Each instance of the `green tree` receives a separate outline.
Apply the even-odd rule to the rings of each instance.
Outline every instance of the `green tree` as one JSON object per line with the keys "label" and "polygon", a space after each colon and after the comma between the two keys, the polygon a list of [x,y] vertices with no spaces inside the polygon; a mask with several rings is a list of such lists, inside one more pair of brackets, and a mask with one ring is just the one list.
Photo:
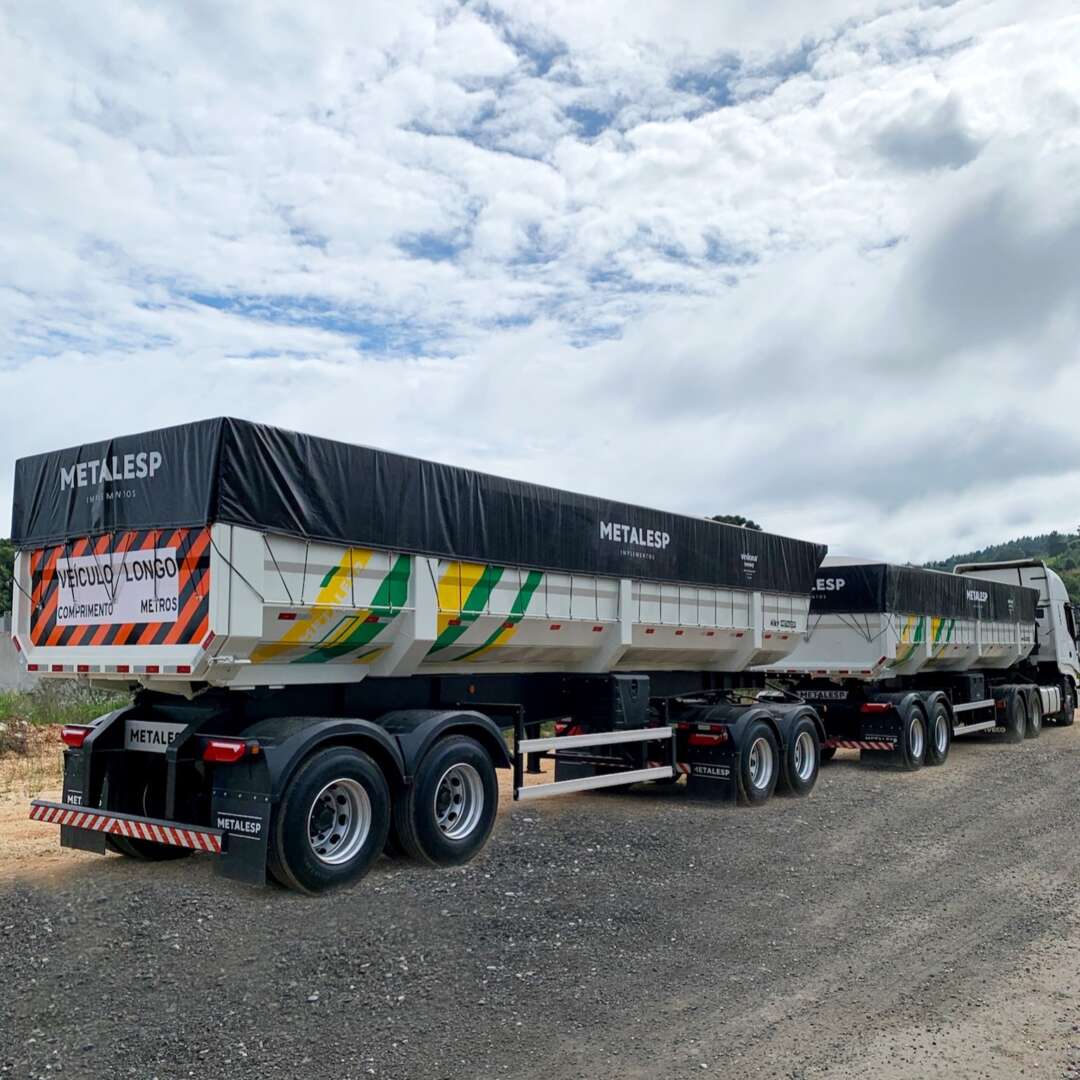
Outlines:
{"label": "green tree", "polygon": [[14,547],[9,539],[0,539],[0,616],[10,613],[12,606]]}
{"label": "green tree", "polygon": [[762,531],[762,526],[752,520],[741,515],[733,514],[712,515],[711,520],[723,523],[739,526],[758,531]]}

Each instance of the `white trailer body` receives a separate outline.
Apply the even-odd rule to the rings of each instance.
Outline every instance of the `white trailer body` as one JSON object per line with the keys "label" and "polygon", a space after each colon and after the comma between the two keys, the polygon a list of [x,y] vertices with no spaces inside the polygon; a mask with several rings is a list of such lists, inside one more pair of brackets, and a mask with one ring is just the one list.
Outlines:
{"label": "white trailer body", "polygon": [[761,670],[820,709],[826,728],[826,753],[842,748],[891,759],[907,768],[944,762],[953,736],[1001,728],[1013,741],[1039,734],[1044,718],[1071,724],[1076,700],[1075,642],[1066,621],[1072,614],[1063,603],[1064,587],[1054,573],[1041,566],[1044,594],[1033,588],[1035,569],[967,567],[957,575],[838,557],[825,558],[815,584],[807,632],[788,657]]}
{"label": "white trailer body", "polygon": [[159,577],[133,578],[135,559],[125,531],[17,554],[13,633],[29,670],[45,676],[130,684],[186,694],[198,685],[247,688],[433,674],[656,671],[680,670],[734,672],[780,660],[795,648],[807,627],[808,595],[560,572],[308,541],[231,525],[214,524],[199,530],[164,530],[141,541],[164,569]]}
{"label": "white trailer body", "polygon": [[[852,604],[853,611],[829,610],[836,604],[845,606],[842,598],[853,583],[849,580],[852,569],[877,568],[885,564],[861,563],[842,557],[825,557],[817,581],[820,604],[811,612],[806,631],[789,655],[767,667],[768,673],[875,681],[930,672],[1008,669],[1030,655],[1035,647],[1035,615],[1005,619],[989,617],[980,609],[986,602],[974,600],[966,614],[954,608],[941,613],[905,611],[901,600],[898,610],[866,611],[864,603]],[[918,571],[929,576],[935,571]]]}

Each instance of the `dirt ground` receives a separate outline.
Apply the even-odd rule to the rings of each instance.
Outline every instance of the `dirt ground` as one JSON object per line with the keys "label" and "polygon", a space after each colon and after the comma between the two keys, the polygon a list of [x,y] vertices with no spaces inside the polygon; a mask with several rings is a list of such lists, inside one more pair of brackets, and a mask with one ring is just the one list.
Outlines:
{"label": "dirt ground", "polygon": [[492,842],[472,865],[441,872],[386,860],[353,889],[318,899],[240,886],[214,877],[209,856],[155,867],[57,849],[55,829],[26,821],[24,795],[0,779],[0,1075],[104,1077],[454,1077],[591,1078],[721,1076],[795,1080],[1080,1078],[1080,732],[1079,725],[1012,747],[992,738],[959,741],[945,767],[906,774],[862,768],[854,755],[838,755],[808,800],[777,799],[755,811],[692,802],[682,785],[504,806]]}

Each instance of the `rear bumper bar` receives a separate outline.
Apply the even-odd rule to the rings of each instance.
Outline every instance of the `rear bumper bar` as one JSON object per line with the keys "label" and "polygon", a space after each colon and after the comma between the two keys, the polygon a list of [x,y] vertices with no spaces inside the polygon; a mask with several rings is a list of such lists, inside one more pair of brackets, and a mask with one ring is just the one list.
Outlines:
{"label": "rear bumper bar", "polygon": [[111,834],[127,838],[150,841],[218,855],[222,854],[225,834],[223,830],[177,824],[172,822],[111,811],[94,810],[71,804],[32,800],[29,817],[34,820],[98,833],[102,835]]}

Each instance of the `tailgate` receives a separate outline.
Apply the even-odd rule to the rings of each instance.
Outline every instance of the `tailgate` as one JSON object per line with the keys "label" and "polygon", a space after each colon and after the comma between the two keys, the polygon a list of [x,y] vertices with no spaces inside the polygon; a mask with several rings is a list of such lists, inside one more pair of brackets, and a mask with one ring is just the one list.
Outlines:
{"label": "tailgate", "polygon": [[18,579],[25,592],[17,597],[15,634],[29,670],[45,674],[123,675],[149,673],[190,675],[206,663],[209,644],[210,528],[119,531],[19,553]]}

